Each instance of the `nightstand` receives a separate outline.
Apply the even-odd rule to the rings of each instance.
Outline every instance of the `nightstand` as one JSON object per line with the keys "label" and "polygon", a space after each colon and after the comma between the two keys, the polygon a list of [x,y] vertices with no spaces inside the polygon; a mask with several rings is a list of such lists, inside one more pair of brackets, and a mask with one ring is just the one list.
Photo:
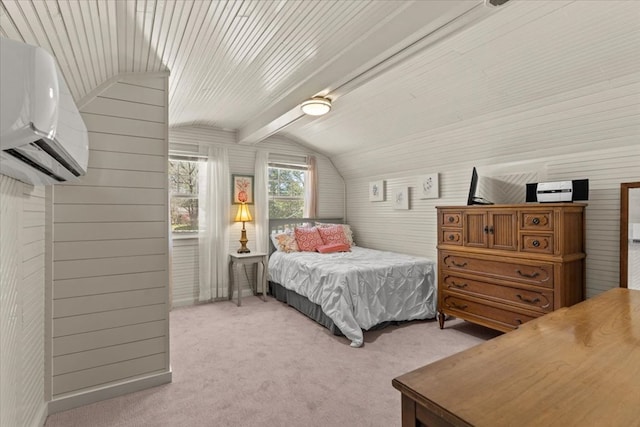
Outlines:
{"label": "nightstand", "polygon": [[[257,293],[258,283],[260,283],[262,287],[262,297],[263,301],[266,301],[267,280],[267,269],[268,257],[266,253],[242,253],[230,252],[229,277],[229,300],[231,300],[233,295],[233,285],[235,284],[238,296],[237,297],[237,305],[241,307],[241,301],[240,282],[238,279],[238,268],[244,265],[248,265],[259,264],[256,273],[256,288],[255,290]],[[261,263],[262,268],[259,267]]]}

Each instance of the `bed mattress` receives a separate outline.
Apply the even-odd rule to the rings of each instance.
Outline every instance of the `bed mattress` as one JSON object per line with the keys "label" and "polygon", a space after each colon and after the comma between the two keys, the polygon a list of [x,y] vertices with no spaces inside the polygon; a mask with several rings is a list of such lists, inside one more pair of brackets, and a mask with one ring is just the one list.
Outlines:
{"label": "bed mattress", "polygon": [[348,339],[352,341],[351,345],[358,348],[363,342],[363,331],[383,322],[435,318],[437,297],[435,278],[435,263],[429,259],[390,252],[357,247],[352,247],[350,252],[323,254],[312,252],[299,252],[287,253],[279,251],[272,254],[269,261],[269,280],[276,282],[319,305],[325,313]]}

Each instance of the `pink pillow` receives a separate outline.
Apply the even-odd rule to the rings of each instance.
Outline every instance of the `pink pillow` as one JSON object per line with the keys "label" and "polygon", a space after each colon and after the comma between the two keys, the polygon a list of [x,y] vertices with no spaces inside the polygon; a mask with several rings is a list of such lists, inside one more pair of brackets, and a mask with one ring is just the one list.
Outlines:
{"label": "pink pillow", "polygon": [[324,243],[316,227],[307,228],[303,227],[295,227],[295,236],[298,246],[301,251],[316,251],[317,247],[323,245]]}
{"label": "pink pillow", "polygon": [[321,237],[324,244],[327,245],[335,243],[347,245],[347,247],[350,247],[349,242],[345,234],[344,229],[341,225],[335,225],[333,226],[318,228]]}
{"label": "pink pillow", "polygon": [[316,250],[320,253],[346,252],[350,251],[350,247],[348,244],[338,243],[331,243],[333,244],[329,244],[318,246]]}

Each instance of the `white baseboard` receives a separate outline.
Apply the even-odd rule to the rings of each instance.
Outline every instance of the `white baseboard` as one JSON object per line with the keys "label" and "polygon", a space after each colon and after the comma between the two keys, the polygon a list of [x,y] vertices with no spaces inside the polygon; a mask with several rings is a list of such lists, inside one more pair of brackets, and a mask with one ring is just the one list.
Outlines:
{"label": "white baseboard", "polygon": [[62,397],[48,402],[48,415],[53,414],[89,404],[157,386],[172,382],[172,373],[170,369],[168,372],[163,372],[132,380],[122,383],[111,385],[81,393]]}

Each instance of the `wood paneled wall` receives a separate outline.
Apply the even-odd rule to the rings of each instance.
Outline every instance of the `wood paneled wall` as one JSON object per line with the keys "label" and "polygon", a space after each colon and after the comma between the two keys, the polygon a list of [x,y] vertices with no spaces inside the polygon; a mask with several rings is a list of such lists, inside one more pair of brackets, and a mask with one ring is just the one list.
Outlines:
{"label": "wood paneled wall", "polygon": [[[477,118],[444,127],[424,130],[398,141],[394,146],[337,156],[333,160],[347,182],[347,219],[352,225],[358,243],[369,247],[393,250],[436,258],[436,205],[466,204],[472,167],[477,165],[482,174],[495,175],[518,173],[537,177],[539,182],[587,178],[590,184],[590,197],[586,211],[586,262],[587,296],[593,296],[618,285],[619,253],[618,239],[619,221],[619,183],[640,180],[640,73],[636,70],[623,77],[538,99]],[[440,172],[440,199],[419,200],[415,195],[416,177],[423,174]],[[410,186],[411,211],[393,211],[389,197],[401,184]],[[368,202],[368,181],[387,179],[387,202]]]}
{"label": "wood paneled wall", "polygon": [[169,290],[167,176],[168,160],[167,137],[167,75],[122,77],[99,92],[98,96],[80,109],[89,133],[90,151],[88,173],[77,183],[54,186],[52,211],[53,281],[51,333],[51,364],[48,368],[51,382],[51,412],[104,398],[104,391],[124,384],[156,377],[158,383],[169,381]]}
{"label": "wood paneled wall", "polygon": [[0,174],[0,361],[0,425],[17,427],[42,425],[47,415],[47,407],[44,398],[44,332],[45,246],[45,187],[34,187]]}
{"label": "wood paneled wall", "polygon": [[[327,157],[309,150],[291,139],[284,137],[271,137],[256,145],[240,145],[235,142],[235,133],[214,128],[190,126],[170,128],[169,133],[170,149],[183,153],[197,153],[199,144],[213,144],[226,146],[229,150],[230,173],[248,174],[253,175],[255,168],[255,155],[257,148],[275,153],[315,155],[317,160],[318,174],[318,217],[343,217],[345,203],[344,199],[345,189],[344,182],[341,176]],[[174,306],[189,305],[197,302],[198,290],[198,239],[175,239],[172,252],[173,272],[173,286],[172,293]],[[241,223],[232,223],[230,231],[230,251],[236,251],[240,245],[238,241],[241,233]],[[248,248],[255,251],[255,224],[249,221],[246,225],[248,241]],[[250,292],[249,283],[245,277],[240,277],[243,295]],[[255,273],[247,268],[247,276],[254,280]]]}

